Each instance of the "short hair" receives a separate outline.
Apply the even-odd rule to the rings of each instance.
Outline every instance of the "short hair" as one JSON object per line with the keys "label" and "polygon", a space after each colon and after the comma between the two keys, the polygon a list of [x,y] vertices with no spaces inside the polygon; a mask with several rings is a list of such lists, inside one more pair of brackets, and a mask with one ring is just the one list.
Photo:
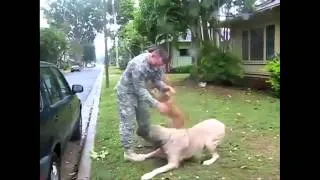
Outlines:
{"label": "short hair", "polygon": [[169,62],[169,56],[166,50],[163,48],[159,46],[153,46],[147,49],[149,50],[146,50],[150,53],[157,53],[162,59],[163,63],[165,63],[165,64]]}

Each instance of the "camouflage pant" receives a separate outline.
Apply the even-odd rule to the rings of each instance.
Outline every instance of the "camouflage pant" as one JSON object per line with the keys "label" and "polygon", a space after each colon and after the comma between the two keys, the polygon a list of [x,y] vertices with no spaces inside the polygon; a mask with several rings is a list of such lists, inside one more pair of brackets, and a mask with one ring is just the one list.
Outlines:
{"label": "camouflage pant", "polygon": [[142,101],[140,101],[136,95],[131,93],[121,92],[117,91],[117,100],[119,108],[119,117],[120,121],[119,126],[121,142],[123,147],[127,150],[131,148],[132,148],[133,138],[135,126],[135,118],[137,121],[138,126],[137,133],[137,134],[143,138],[148,141],[149,131],[150,126],[149,121],[150,116],[148,110],[149,105],[146,103]]}

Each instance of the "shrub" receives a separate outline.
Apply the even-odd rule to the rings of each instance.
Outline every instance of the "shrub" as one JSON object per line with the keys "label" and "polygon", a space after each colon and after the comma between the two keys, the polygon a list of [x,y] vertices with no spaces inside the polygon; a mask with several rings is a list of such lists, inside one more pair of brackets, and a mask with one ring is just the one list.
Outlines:
{"label": "shrub", "polygon": [[183,66],[172,68],[170,71],[170,73],[190,73],[192,68],[192,65],[185,65],[187,66]]}
{"label": "shrub", "polygon": [[266,68],[269,73],[270,71],[270,77],[267,81],[267,83],[269,83],[274,91],[275,91],[276,95],[276,96],[280,96],[280,54],[276,54],[272,60],[271,61],[267,63]]}
{"label": "shrub", "polygon": [[220,84],[234,84],[237,79],[242,78],[243,74],[243,70],[241,66],[241,59],[236,56],[230,52],[222,52],[221,49],[217,48],[212,45],[207,43],[202,47],[200,54],[200,63],[198,67],[194,67],[191,71],[191,77],[195,78],[200,81],[210,82],[214,82]]}
{"label": "shrub", "polygon": [[131,58],[120,58],[118,64],[119,62],[119,69],[121,70],[125,70],[130,59]]}

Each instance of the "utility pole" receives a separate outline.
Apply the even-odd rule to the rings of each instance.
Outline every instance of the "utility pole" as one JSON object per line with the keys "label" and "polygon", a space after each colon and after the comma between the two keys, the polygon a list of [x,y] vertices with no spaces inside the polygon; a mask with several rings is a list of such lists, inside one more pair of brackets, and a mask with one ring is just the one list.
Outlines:
{"label": "utility pole", "polygon": [[108,70],[109,64],[107,44],[108,31],[107,28],[107,4],[106,0],[103,0],[103,2],[104,8],[103,6],[104,12],[103,14],[104,18],[104,32],[105,48],[105,58],[104,62],[105,66],[106,85],[106,88],[109,88],[109,74]]}
{"label": "utility pole", "polygon": [[[115,43],[116,57],[116,67],[119,68],[118,53],[118,38],[116,34],[115,35],[115,40],[114,38]],[[117,15],[115,11],[115,2],[116,1],[112,0],[112,7],[113,15],[114,19],[113,17],[114,22],[114,26],[115,28],[117,23],[116,20],[116,15]]]}

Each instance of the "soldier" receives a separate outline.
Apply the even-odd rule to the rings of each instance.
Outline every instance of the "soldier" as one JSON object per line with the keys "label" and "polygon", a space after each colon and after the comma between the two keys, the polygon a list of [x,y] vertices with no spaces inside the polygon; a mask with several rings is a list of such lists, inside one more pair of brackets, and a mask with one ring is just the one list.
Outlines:
{"label": "soldier", "polygon": [[168,106],[165,104],[153,98],[147,89],[145,82],[149,80],[161,91],[168,89],[173,93],[175,93],[174,89],[163,82],[164,74],[163,65],[167,63],[169,59],[167,52],[161,48],[157,47],[153,47],[153,49],[139,55],[130,60],[119,81],[116,86],[117,95],[117,99],[119,107],[120,131],[121,142],[124,149],[124,158],[127,160],[136,161],[140,161],[144,160],[143,157],[133,151],[132,146],[134,131],[135,118],[138,125],[137,134],[146,140],[157,146],[157,142],[153,142],[149,137],[149,116],[148,107],[154,107],[158,109],[160,113],[165,114],[168,112]]}

